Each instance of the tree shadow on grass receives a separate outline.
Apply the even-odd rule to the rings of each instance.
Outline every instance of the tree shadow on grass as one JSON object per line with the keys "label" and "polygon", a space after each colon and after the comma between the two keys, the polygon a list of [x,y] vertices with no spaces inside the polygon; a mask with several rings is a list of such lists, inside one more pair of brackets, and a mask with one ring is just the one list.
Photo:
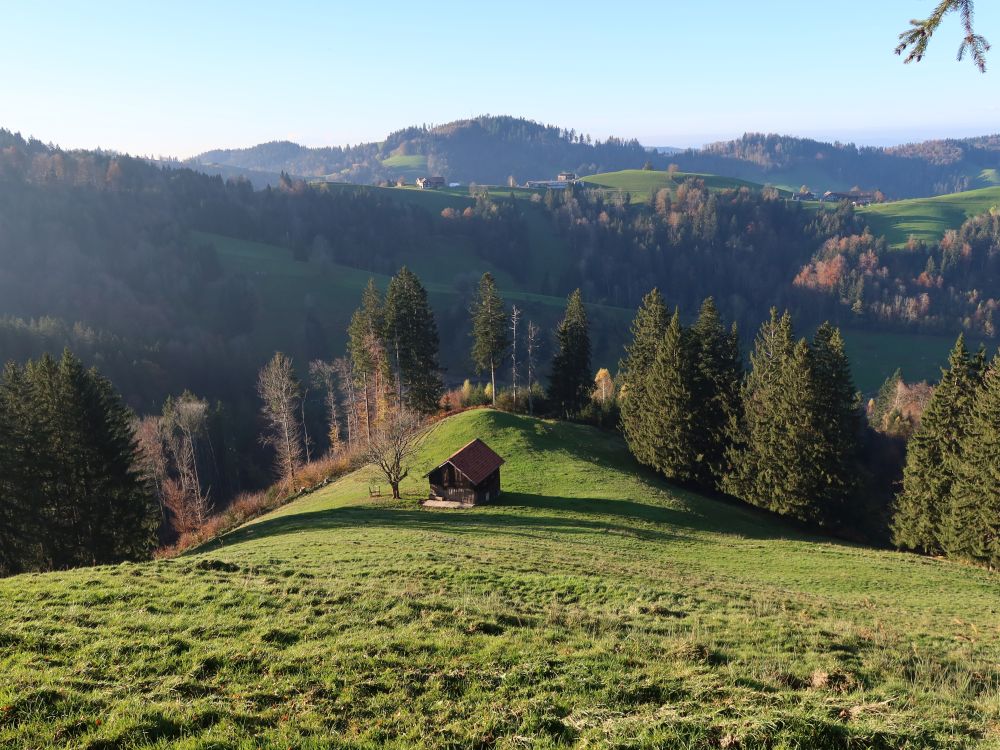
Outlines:
{"label": "tree shadow on grass", "polygon": [[483,535],[535,538],[550,538],[554,535],[578,536],[609,533],[648,542],[665,543],[689,538],[693,532],[729,533],[753,539],[806,538],[784,524],[728,514],[712,517],[681,508],[645,504],[630,500],[558,497],[505,492],[498,503],[465,509],[436,509],[389,507],[367,504],[286,515],[263,520],[233,531],[200,551],[219,546],[228,546],[302,532],[348,529],[390,529],[428,531],[454,535]]}

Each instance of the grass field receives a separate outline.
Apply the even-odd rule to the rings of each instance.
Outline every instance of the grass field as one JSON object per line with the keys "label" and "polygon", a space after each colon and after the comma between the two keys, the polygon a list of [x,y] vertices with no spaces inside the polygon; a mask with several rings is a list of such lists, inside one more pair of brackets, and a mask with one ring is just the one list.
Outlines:
{"label": "grass field", "polygon": [[[927,381],[934,384],[939,380],[942,368],[946,366],[949,353],[957,338],[957,334],[951,335],[865,331],[844,329],[843,334],[856,385],[864,394],[874,394],[882,383],[899,368],[907,382]],[[997,351],[997,342],[984,341],[988,359]],[[967,345],[974,349],[980,345],[980,340],[966,337]]]}
{"label": "grass field", "polygon": [[737,189],[745,187],[755,190],[763,189],[763,185],[735,178],[723,177],[718,175],[677,172],[672,175],[665,171],[643,170],[622,170],[622,171],[598,174],[585,177],[581,180],[591,186],[630,193],[632,202],[637,203],[648,202],[651,195],[662,188],[674,189],[688,178],[702,179],[709,190]]}
{"label": "grass field", "polygon": [[957,229],[967,218],[984,212],[1000,204],[1000,187],[988,187],[976,190],[927,198],[905,200],[873,205],[860,209],[861,214],[869,224],[876,236],[884,236],[892,247],[904,247],[911,236],[929,243],[937,243],[948,229]]}
{"label": "grass field", "polygon": [[[991,748],[1000,740],[1000,596],[996,574],[917,556],[865,549],[809,536],[744,508],[678,491],[638,471],[619,440],[589,428],[476,410],[448,419],[430,434],[400,501],[369,500],[365,472],[347,477],[188,556],[175,560],[17,577],[0,581],[0,747],[23,748],[540,748]],[[421,510],[422,472],[474,436],[484,437],[506,460],[502,503],[465,511]]]}
{"label": "grass field", "polygon": [[[288,353],[300,364],[305,365],[305,324],[307,312],[311,310],[326,330],[331,357],[341,355],[346,345],[346,328],[370,277],[384,291],[390,277],[343,265],[319,261],[297,262],[287,248],[199,232],[196,239],[213,245],[226,272],[241,274],[253,282],[260,308],[252,343],[261,362],[278,350]],[[472,371],[467,355],[472,341],[466,338],[467,304],[463,291],[486,271],[492,272],[505,299],[525,309],[525,319],[532,319],[543,331],[548,346],[548,332],[554,329],[565,310],[566,298],[524,291],[507,272],[482,260],[470,246],[453,241],[438,240],[423,254],[410,256],[406,264],[424,281],[442,333],[441,357],[449,382]],[[593,304],[587,306],[593,328],[594,366],[616,368],[633,310]],[[537,211],[528,211],[527,219],[532,243],[533,278],[542,278],[549,267],[554,270],[561,261],[559,239]],[[425,201],[435,191],[406,191]],[[456,200],[437,193],[435,200]]]}

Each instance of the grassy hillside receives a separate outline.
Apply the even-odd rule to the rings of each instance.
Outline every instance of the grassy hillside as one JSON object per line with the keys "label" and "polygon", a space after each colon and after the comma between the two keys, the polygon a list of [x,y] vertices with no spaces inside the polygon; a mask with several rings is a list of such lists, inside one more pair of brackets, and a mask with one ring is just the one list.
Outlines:
{"label": "grassy hillside", "polygon": [[[325,328],[330,356],[340,356],[346,344],[346,327],[370,277],[384,290],[390,277],[343,265],[320,261],[297,262],[288,248],[199,232],[198,239],[214,246],[226,271],[243,275],[253,282],[259,303],[258,323],[251,342],[261,362],[277,349],[287,352],[302,366],[306,361],[306,313],[312,312]],[[442,362],[450,381],[471,372],[468,356],[472,341],[467,336],[468,292],[484,271],[493,273],[508,304],[516,302],[543,331],[554,330],[565,309],[566,298],[526,292],[505,272],[478,258],[473,248],[459,242],[440,240],[425,254],[412,256],[405,264],[424,281],[442,333]],[[592,323],[595,367],[616,367],[634,310],[595,304],[586,306]],[[543,278],[548,264],[561,262],[556,255],[558,239],[539,216],[529,215],[533,246],[534,278]],[[417,195],[419,200],[440,200],[456,206],[457,198],[430,191],[394,190]]]}
{"label": "grassy hillside", "polygon": [[[995,574],[950,563],[811,538],[748,510],[669,488],[637,471],[619,440],[589,428],[476,410],[446,420],[428,438],[400,502],[367,499],[367,474],[355,474],[229,535],[219,544],[177,560],[11,578],[0,583],[0,747],[361,748],[840,748],[995,747],[1000,735],[1000,633],[995,626],[1000,600]],[[475,435],[483,437],[506,458],[502,503],[465,511],[421,510],[422,472]]]}
{"label": "grassy hillside", "polygon": [[904,200],[870,206],[860,210],[876,235],[884,235],[892,246],[904,247],[911,235],[931,244],[939,241],[947,229],[957,229],[967,218],[984,212],[1000,204],[1000,187],[989,187],[976,190],[927,198]]}
{"label": "grassy hillside", "polygon": [[688,178],[702,179],[709,190],[737,189],[743,187],[758,190],[764,185],[740,179],[711,174],[676,172],[672,175],[665,171],[633,169],[592,175],[581,179],[592,186],[631,193],[632,202],[648,202],[650,195],[662,188],[674,189]]}

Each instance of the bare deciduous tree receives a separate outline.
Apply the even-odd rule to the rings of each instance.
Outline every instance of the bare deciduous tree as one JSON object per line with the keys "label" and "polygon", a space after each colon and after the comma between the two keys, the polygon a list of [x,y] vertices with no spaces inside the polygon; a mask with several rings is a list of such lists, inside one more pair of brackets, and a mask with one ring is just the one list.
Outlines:
{"label": "bare deciduous tree", "polygon": [[337,370],[335,363],[331,363],[316,359],[312,361],[309,367],[310,377],[314,386],[322,391],[327,419],[327,429],[331,454],[338,454],[342,448],[339,399],[336,382]]}
{"label": "bare deciduous tree", "polygon": [[392,490],[392,498],[400,498],[399,485],[409,475],[410,463],[426,433],[420,415],[401,407],[392,410],[373,425],[371,437],[365,446],[363,454],[366,464],[377,468],[385,478]]}
{"label": "bare deciduous tree", "polygon": [[279,351],[258,374],[258,393],[263,403],[262,413],[267,423],[267,433],[260,439],[263,444],[272,446],[276,453],[276,469],[282,480],[294,483],[296,471],[303,461],[303,443],[302,428],[299,418],[300,389],[290,359]]}
{"label": "bare deciduous tree", "polygon": [[351,358],[342,356],[333,362],[333,368],[338,378],[341,390],[346,396],[347,408],[346,421],[348,448],[353,449],[356,437],[359,433],[358,399],[356,393],[354,373]]}
{"label": "bare deciduous tree", "polygon": [[[206,437],[209,404],[186,390],[179,398],[167,400],[160,423],[165,451],[176,473],[178,487],[170,492],[164,492],[164,499],[171,498],[171,510],[189,519],[187,524],[195,528],[207,522],[213,506],[208,488],[203,488],[198,467],[199,444]],[[182,504],[183,510],[177,511]]]}

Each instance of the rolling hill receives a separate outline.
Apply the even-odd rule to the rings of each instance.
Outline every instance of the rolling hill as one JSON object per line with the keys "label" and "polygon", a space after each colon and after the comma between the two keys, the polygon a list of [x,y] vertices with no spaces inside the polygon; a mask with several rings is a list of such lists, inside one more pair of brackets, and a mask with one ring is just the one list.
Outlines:
{"label": "rolling hill", "polygon": [[550,179],[562,169],[585,175],[641,168],[648,159],[657,170],[664,170],[673,162],[681,171],[721,175],[796,192],[803,183],[816,191],[846,191],[856,185],[866,190],[880,189],[889,196],[903,198],[934,195],[995,185],[1000,164],[1000,136],[930,141],[887,148],[862,147],[775,134],[747,133],[739,138],[694,149],[665,151],[645,148],[634,140],[613,138],[598,142],[572,129],[556,127],[510,116],[482,116],[431,127],[408,127],[390,134],[382,141],[343,147],[308,148],[289,142],[266,143],[243,149],[222,149],[206,152],[188,161],[192,167],[218,170],[223,166],[366,184],[403,177],[409,180],[428,172],[444,175],[449,181],[505,184],[510,175],[520,183],[530,179]]}
{"label": "rolling hill", "polygon": [[582,178],[583,182],[595,187],[630,193],[633,202],[648,202],[651,195],[663,188],[674,190],[687,179],[692,178],[703,181],[708,190],[718,191],[745,187],[752,190],[761,190],[765,185],[744,180],[712,174],[681,172],[670,173],[666,171],[632,169],[592,175]]}
{"label": "rolling hill", "polygon": [[[677,490],[639,471],[618,438],[586,427],[478,410],[451,417],[431,431],[398,502],[368,499],[368,473],[359,471],[180,559],[9,578],[0,582],[0,746],[112,748],[556,748],[995,748],[1000,724],[996,574],[939,560],[856,547],[812,537],[746,508]],[[502,502],[465,511],[423,510],[415,502],[426,491],[421,474],[476,435],[505,457]]]}
{"label": "rolling hill", "polygon": [[904,247],[911,236],[930,244],[937,243],[948,229],[957,229],[966,219],[1000,205],[1000,187],[988,187],[975,190],[926,198],[897,201],[869,206],[860,210],[876,235],[883,235],[893,247]]}

